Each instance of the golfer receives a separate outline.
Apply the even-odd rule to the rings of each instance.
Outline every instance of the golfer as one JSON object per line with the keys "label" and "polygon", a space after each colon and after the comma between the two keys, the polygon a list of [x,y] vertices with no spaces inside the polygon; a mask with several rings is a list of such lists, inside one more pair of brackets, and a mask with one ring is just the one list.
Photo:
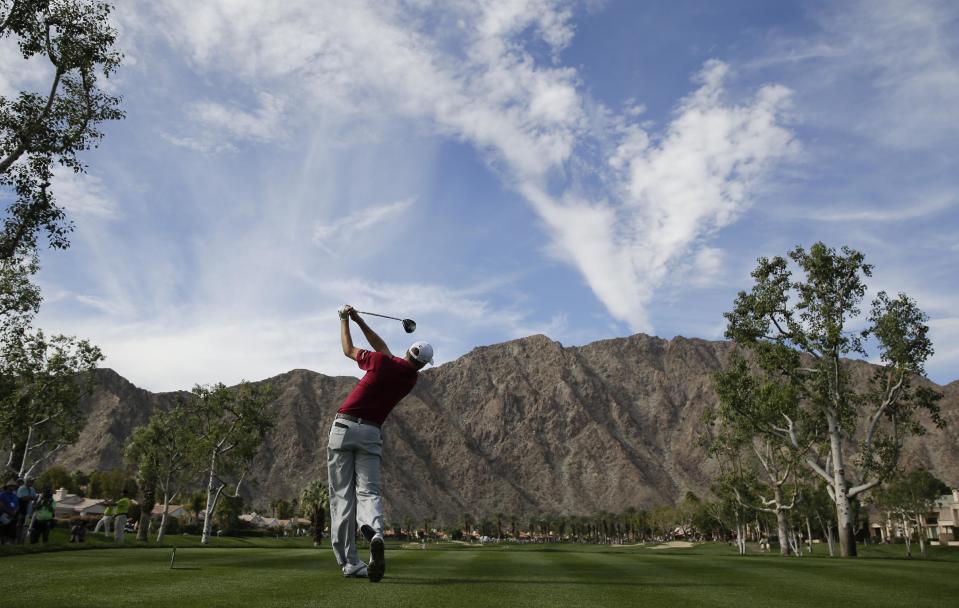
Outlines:
{"label": "golfer", "polygon": [[[411,391],[417,382],[418,371],[433,360],[433,347],[426,342],[415,342],[402,357],[393,356],[385,343],[366,323],[352,307],[347,305],[340,309],[342,350],[344,354],[355,361],[366,373],[338,410],[330,431],[327,451],[332,545],[335,557],[345,577],[368,577],[372,583],[381,580],[385,571],[385,557],[383,535],[384,524],[380,482],[382,439],[381,426],[395,405]],[[358,559],[356,548],[357,524],[370,544],[370,561],[368,565]],[[350,331],[350,318],[358,325],[373,350],[369,351],[354,347]]]}

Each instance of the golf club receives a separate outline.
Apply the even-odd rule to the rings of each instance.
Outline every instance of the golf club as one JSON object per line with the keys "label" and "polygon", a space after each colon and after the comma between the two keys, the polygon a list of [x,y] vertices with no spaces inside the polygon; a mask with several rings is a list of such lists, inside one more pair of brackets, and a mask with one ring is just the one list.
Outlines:
{"label": "golf club", "polygon": [[355,311],[358,313],[401,321],[401,322],[406,333],[413,333],[416,328],[416,324],[414,320],[408,319],[402,319],[395,317],[376,313],[361,311]]}

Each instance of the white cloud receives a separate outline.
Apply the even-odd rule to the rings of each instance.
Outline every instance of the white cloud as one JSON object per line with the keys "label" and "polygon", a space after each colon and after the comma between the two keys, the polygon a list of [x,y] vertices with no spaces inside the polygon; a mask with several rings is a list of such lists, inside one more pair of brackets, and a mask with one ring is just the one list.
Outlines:
{"label": "white cloud", "polygon": [[15,38],[8,36],[0,38],[0,95],[12,100],[20,91],[25,90],[38,93],[47,93],[53,78],[54,68],[44,56],[36,55],[28,60],[24,59]]}
{"label": "white cloud", "polygon": [[959,3],[939,0],[860,0],[829,5],[812,16],[822,27],[821,34],[813,38],[781,39],[763,59],[752,63],[753,67],[786,66],[797,68],[810,104],[824,104],[822,111],[806,116],[833,128],[851,129],[884,145],[909,150],[954,140],[959,130],[959,39],[955,34],[959,21]]}
{"label": "white cloud", "polygon": [[873,208],[844,208],[840,205],[834,205],[826,209],[814,209],[794,212],[796,216],[817,221],[830,222],[897,222],[918,219],[947,210],[954,206],[957,201],[954,194],[948,193],[926,201],[906,205],[900,208],[891,209]]}
{"label": "white cloud", "polygon": [[653,329],[646,308],[656,289],[700,241],[735,220],[750,203],[763,178],[775,162],[795,153],[797,146],[790,132],[779,124],[789,96],[789,91],[779,86],[764,86],[747,105],[727,105],[723,100],[722,84],[727,68],[720,62],[710,61],[698,77],[701,87],[681,102],[663,137],[653,140],[636,125],[625,131],[622,145],[609,158],[619,180],[623,201],[620,205],[587,203],[569,197],[558,202],[540,194],[536,205],[554,232],[561,254],[576,265],[613,315],[641,332]]}
{"label": "white cloud", "polygon": [[364,209],[343,217],[329,224],[318,224],[314,227],[313,236],[314,243],[323,250],[332,255],[337,255],[341,248],[350,244],[353,239],[362,236],[368,236],[368,231],[375,226],[394,220],[408,210],[413,204],[413,199],[406,199]]}
{"label": "white cloud", "polygon": [[929,322],[930,334],[936,352],[927,364],[927,370],[930,375],[942,379],[943,383],[959,380],[959,332],[959,317],[947,317],[932,318]]}
{"label": "white cloud", "polygon": [[709,287],[720,283],[723,279],[725,264],[725,252],[719,248],[709,247],[704,247],[697,251],[694,255],[690,270],[688,274],[691,275],[691,284],[696,287]]}
{"label": "white cloud", "polygon": [[202,100],[190,104],[186,111],[191,123],[188,135],[161,134],[165,139],[175,145],[190,148],[203,153],[210,154],[237,150],[237,142],[267,143],[283,139],[286,135],[286,128],[282,122],[286,111],[286,102],[280,97],[262,91],[258,95],[258,108],[252,111],[244,109],[236,104],[229,104],[208,100]]}
{"label": "white cloud", "polygon": [[[575,69],[557,64],[574,33],[571,2],[543,0],[441,4],[394,2],[317,3],[300,0],[271,5],[250,1],[211,0],[200,5],[182,0],[168,0],[152,5],[172,45],[185,51],[199,71],[240,77],[256,90],[269,90],[304,100],[298,106],[363,123],[391,117],[418,121],[440,133],[470,142],[525,196],[542,217],[560,256],[574,265],[613,316],[636,330],[652,330],[646,307],[670,268],[717,230],[731,223],[749,203],[771,165],[794,150],[791,134],[780,123],[789,92],[778,86],[761,87],[755,98],[745,104],[725,103],[722,83],[728,68],[719,61],[708,62],[698,77],[698,89],[682,101],[663,136],[651,136],[642,126],[634,103],[619,117],[589,98]],[[242,112],[213,103],[192,108],[197,121],[240,138],[261,139],[272,132],[270,105],[262,100],[260,113]],[[591,161],[585,153],[574,158],[611,185],[599,200],[579,194],[567,171],[578,149],[612,149],[610,156]],[[544,43],[550,55],[543,62],[531,48]],[[319,243],[330,238],[332,226],[319,227]],[[591,122],[588,117],[596,109],[608,119]],[[182,143],[202,148],[207,138]]]}
{"label": "white cloud", "polygon": [[236,139],[263,142],[274,140],[282,134],[281,120],[285,107],[285,102],[279,97],[266,93],[260,93],[258,97],[259,107],[254,113],[238,107],[207,100],[194,103],[188,112],[201,126],[214,132],[219,132]]}
{"label": "white cloud", "polygon": [[[528,310],[494,305],[474,288],[459,290],[428,284],[374,283],[356,279],[318,281],[304,275],[299,277],[312,288],[312,314],[267,315],[227,309],[218,305],[186,311],[170,308],[152,316],[149,321],[131,320],[122,304],[94,296],[71,296],[98,310],[100,315],[81,319],[48,318],[42,313],[42,325],[52,332],[64,332],[92,338],[107,356],[104,366],[113,368],[136,385],[154,391],[182,390],[198,383],[224,382],[230,385],[244,379],[257,380],[296,368],[313,369],[329,375],[362,375],[353,363],[342,355],[336,308],[347,301],[362,309],[416,319],[418,327],[414,335],[404,333],[399,323],[372,317],[367,320],[398,355],[416,339],[426,339],[434,345],[437,365],[453,359],[477,345],[477,336],[488,331],[500,331],[512,339],[542,332],[555,338],[563,335],[568,324],[561,314],[544,323],[531,322]],[[366,344],[361,332],[353,326],[355,344]]]}
{"label": "white cloud", "polygon": [[54,169],[53,189],[58,203],[72,215],[89,216],[105,219],[115,219],[120,216],[117,203],[107,191],[102,179],[89,173],[77,173],[68,168],[57,165]]}

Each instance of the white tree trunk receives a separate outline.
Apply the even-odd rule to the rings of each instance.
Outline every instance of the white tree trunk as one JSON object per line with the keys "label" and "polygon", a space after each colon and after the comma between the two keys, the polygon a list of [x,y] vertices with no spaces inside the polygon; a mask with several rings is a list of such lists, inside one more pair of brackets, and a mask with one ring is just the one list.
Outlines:
{"label": "white tree trunk", "polygon": [[807,541],[809,555],[813,553],[813,542],[812,537],[810,520],[808,516],[805,519],[807,534]]}
{"label": "white tree trunk", "polygon": [[818,517],[822,530],[827,542],[830,557],[835,557],[835,544],[832,529],[832,521],[824,521]]}
{"label": "white tree trunk", "polygon": [[911,559],[912,555],[911,553],[912,531],[909,525],[908,520],[903,513],[901,517],[903,528],[903,534],[906,550],[906,555],[908,559]]}
{"label": "white tree trunk", "polygon": [[206,507],[204,513],[204,521],[202,530],[201,543],[205,545],[209,543],[212,526],[212,518],[216,500],[218,499],[219,491],[214,491],[214,485],[217,456],[217,451],[214,450],[211,458],[211,462],[209,470]]}
{"label": "white tree trunk", "polygon": [[917,513],[916,517],[917,527],[917,534],[920,547],[920,551],[921,557],[925,559],[927,555],[925,532],[923,519],[923,515]]}
{"label": "white tree trunk", "polygon": [[853,529],[852,514],[848,483],[845,477],[841,430],[834,416],[827,416],[829,431],[833,470],[832,486],[837,512],[837,524],[839,536],[840,553],[841,557],[855,557],[857,553]]}
{"label": "white tree trunk", "polygon": [[156,542],[161,545],[164,539],[168,522],[169,502],[169,496],[165,491],[164,496],[163,509]]}
{"label": "white tree trunk", "polygon": [[790,555],[790,545],[788,524],[785,509],[782,508],[783,502],[783,494],[780,486],[775,486],[774,490],[775,506],[776,510],[777,530],[781,555],[785,557]]}

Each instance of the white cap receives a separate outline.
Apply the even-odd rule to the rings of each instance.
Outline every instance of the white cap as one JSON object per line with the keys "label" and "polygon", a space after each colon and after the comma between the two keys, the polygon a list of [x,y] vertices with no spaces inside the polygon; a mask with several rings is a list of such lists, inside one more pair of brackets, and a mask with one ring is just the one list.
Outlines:
{"label": "white cap", "polygon": [[[408,351],[412,357],[421,363],[426,364],[433,364],[433,347],[428,342],[422,341],[418,341],[411,345]],[[418,354],[414,354],[412,351],[413,348],[417,349]]]}

